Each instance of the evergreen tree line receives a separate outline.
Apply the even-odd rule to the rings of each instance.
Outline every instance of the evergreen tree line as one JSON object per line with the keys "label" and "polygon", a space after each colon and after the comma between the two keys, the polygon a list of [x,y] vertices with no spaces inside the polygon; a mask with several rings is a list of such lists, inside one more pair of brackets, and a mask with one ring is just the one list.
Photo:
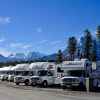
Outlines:
{"label": "evergreen tree line", "polygon": [[[90,60],[91,61],[97,61],[97,54],[96,50],[97,52],[96,47],[97,44],[95,39],[94,39],[92,44],[91,42],[92,36],[90,31],[87,29],[84,31],[84,36],[85,40],[83,46],[84,44],[84,49],[82,53],[80,50],[81,49],[78,49],[77,45],[78,47],[77,43],[77,39],[73,36],[68,39],[68,43],[67,46],[68,52],[70,56],[70,59],[67,60],[74,60],[75,56],[76,55],[77,55],[79,59],[86,58]],[[62,51],[60,50],[59,49],[58,54],[57,61],[60,62],[62,62],[63,61],[62,56]],[[100,44],[100,26],[97,27],[97,31],[96,35],[99,41],[99,46]],[[98,49],[100,49],[99,47]]]}
{"label": "evergreen tree line", "polygon": [[[77,41],[75,37],[74,36],[69,38],[68,43],[68,51],[71,56],[71,59],[69,60],[74,60],[74,59],[73,55],[74,56],[76,52],[76,50],[77,50],[77,55],[79,59],[80,58],[81,59],[82,58],[86,58],[92,61],[96,61],[97,59],[97,54],[96,50],[97,52],[96,47],[97,44],[95,38],[92,43],[91,39],[92,41],[92,36],[90,31],[87,29],[83,32],[85,33],[84,36],[85,40],[83,46],[84,44],[84,48],[83,53],[82,51],[81,53],[79,48],[78,51],[77,48]],[[99,41],[99,46],[100,44],[100,26],[98,26],[96,36],[97,34],[97,37]]]}

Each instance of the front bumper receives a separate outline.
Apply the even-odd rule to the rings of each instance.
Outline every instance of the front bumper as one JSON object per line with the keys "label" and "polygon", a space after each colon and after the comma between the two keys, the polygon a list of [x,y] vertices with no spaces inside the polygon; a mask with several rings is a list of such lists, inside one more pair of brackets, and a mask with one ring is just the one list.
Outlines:
{"label": "front bumper", "polygon": [[42,83],[42,81],[40,80],[30,80],[30,84],[34,85],[32,84],[37,85],[41,85]]}
{"label": "front bumper", "polygon": [[79,86],[79,83],[74,82],[72,83],[63,83],[61,84],[62,86],[71,87]]}
{"label": "front bumper", "polygon": [[14,82],[17,83],[24,83],[24,79],[14,79]]}

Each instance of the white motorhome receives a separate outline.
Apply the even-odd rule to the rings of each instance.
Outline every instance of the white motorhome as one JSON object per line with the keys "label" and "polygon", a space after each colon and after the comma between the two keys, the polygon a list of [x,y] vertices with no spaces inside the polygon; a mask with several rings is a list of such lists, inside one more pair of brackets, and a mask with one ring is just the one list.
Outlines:
{"label": "white motorhome", "polygon": [[47,85],[60,84],[61,82],[61,78],[64,74],[64,72],[65,71],[61,70],[61,64],[56,64],[53,62],[38,62],[34,64],[34,69],[37,69],[38,70],[36,74],[34,76],[30,77],[30,82],[31,86],[34,86],[39,85],[45,87],[47,87]]}
{"label": "white motorhome", "polygon": [[15,66],[12,66],[10,69],[8,77],[8,81],[13,82],[14,81],[15,71]]}
{"label": "white motorhome", "polygon": [[4,67],[0,70],[1,72],[0,79],[3,81],[8,79],[8,77],[11,66],[7,66],[9,67]]}
{"label": "white motorhome", "polygon": [[17,84],[15,85],[19,85],[21,83],[25,83],[25,85],[28,85],[29,83],[29,77],[33,75],[33,71],[28,70],[30,65],[31,64],[20,64],[16,65],[16,68],[14,69],[15,73],[14,82]]}
{"label": "white motorhome", "polygon": [[66,74],[67,75],[62,78],[61,86],[62,86],[64,90],[68,87],[70,88],[73,87],[78,87],[83,88],[84,86],[84,89],[86,85],[86,81],[85,78],[90,76],[92,72],[92,63],[87,59],[80,59],[82,60],[68,61],[64,61],[62,65],[63,68],[61,69],[66,69],[67,70]]}
{"label": "white motorhome", "polygon": [[3,68],[0,68],[0,78],[1,80],[1,76],[3,73]]}

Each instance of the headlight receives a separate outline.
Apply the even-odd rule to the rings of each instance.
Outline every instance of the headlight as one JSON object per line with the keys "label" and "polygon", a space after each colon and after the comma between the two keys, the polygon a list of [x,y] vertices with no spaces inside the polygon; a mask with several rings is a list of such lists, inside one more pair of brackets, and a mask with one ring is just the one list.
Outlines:
{"label": "headlight", "polygon": [[38,81],[42,81],[41,77],[40,79],[39,77]]}

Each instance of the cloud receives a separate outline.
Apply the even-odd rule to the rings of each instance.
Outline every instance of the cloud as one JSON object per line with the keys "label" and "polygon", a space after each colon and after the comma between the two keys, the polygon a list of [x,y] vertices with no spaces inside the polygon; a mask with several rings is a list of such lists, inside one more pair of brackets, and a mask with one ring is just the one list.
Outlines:
{"label": "cloud", "polygon": [[41,44],[49,41],[47,40],[41,40],[40,42]]}
{"label": "cloud", "polygon": [[1,54],[7,57],[8,55],[12,53],[12,52],[9,51],[4,48],[0,48],[0,54]]}
{"label": "cloud", "polygon": [[7,40],[4,38],[0,38],[0,43],[5,42]]}
{"label": "cloud", "polygon": [[36,27],[36,32],[39,33],[40,33],[44,30],[42,28],[38,27],[37,29]]}
{"label": "cloud", "polygon": [[31,47],[31,45],[30,44],[18,43],[11,43],[10,47],[11,46],[13,48],[18,48],[25,49]]}
{"label": "cloud", "polygon": [[62,41],[53,41],[49,44],[56,45],[54,44],[58,44]]}
{"label": "cloud", "polygon": [[0,23],[3,24],[7,24],[11,22],[11,17],[6,16],[8,17],[0,16]]}

